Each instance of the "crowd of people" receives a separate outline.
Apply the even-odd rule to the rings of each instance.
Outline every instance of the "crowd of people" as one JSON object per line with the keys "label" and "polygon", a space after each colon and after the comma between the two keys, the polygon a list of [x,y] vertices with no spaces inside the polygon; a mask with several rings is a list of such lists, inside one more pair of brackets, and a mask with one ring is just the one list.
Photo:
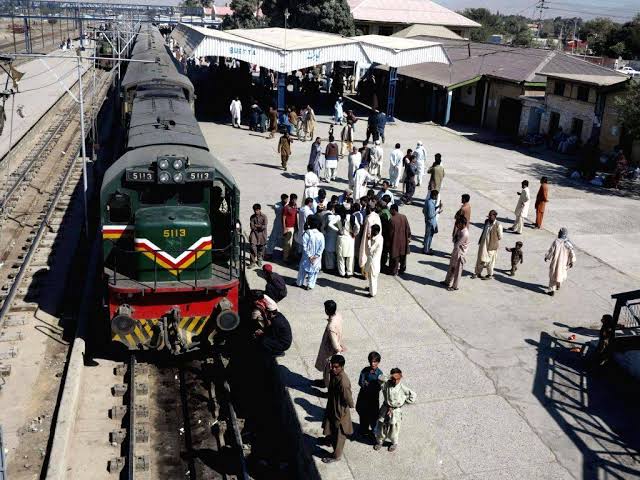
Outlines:
{"label": "crowd of people", "polygon": [[[268,221],[259,204],[254,205],[250,222],[251,266],[262,267],[267,283],[265,291],[256,293],[254,317],[260,324],[257,334],[268,354],[283,355],[292,342],[290,326],[284,327],[277,303],[286,295],[286,283],[264,259],[276,260],[276,250],[281,249],[284,264],[298,267],[296,285],[306,290],[314,289],[321,272],[349,279],[356,275],[367,280],[367,296],[376,297],[380,273],[396,276],[405,274],[412,240],[412,228],[404,210],[415,207],[413,198],[417,186],[423,184],[427,175],[427,195],[421,207],[426,227],[421,250],[424,255],[434,255],[434,240],[439,233],[439,218],[444,211],[441,195],[446,176],[442,155],[435,154],[433,162],[428,166],[426,148],[421,141],[405,152],[398,143],[390,153],[386,166],[382,134],[377,123],[367,124],[376,130],[372,146],[366,139],[358,149],[353,143],[354,122],[346,116],[334,115],[334,124],[344,123],[349,135],[341,135],[343,145],[338,145],[331,132],[326,146],[318,136],[312,143],[300,203],[297,193],[283,194],[275,205],[275,217],[269,234]],[[349,410],[356,407],[360,418],[360,435],[371,440],[378,451],[386,440],[390,442],[389,450],[394,451],[398,445],[403,406],[415,401],[416,394],[402,382],[402,370],[394,367],[386,377],[379,367],[382,356],[377,352],[370,352],[367,366],[360,372],[358,400],[354,403],[349,378],[344,372],[345,364],[342,319],[333,300],[325,302],[327,322],[315,365],[323,376],[313,384],[327,390],[328,399],[323,424],[325,439],[335,452],[322,460],[330,463],[340,459],[346,438],[354,433]],[[506,231],[522,237],[531,202],[529,182],[524,180],[517,194],[513,224],[506,229],[493,209],[489,211],[482,225],[475,264],[470,278],[493,279],[499,251]],[[447,273],[441,283],[450,291],[459,290],[470,244],[471,195],[464,193],[454,216],[454,227],[450,234],[452,245]],[[548,295],[554,295],[566,279],[568,270],[576,261],[575,249],[568,237],[567,228],[562,228],[543,259],[550,263]],[[336,177],[337,160],[348,156],[348,187],[339,195],[328,195],[322,183],[330,184]],[[541,228],[549,195],[549,181],[543,176],[534,203],[536,215],[531,228]],[[504,248],[510,254],[508,275],[514,276],[524,260],[524,242],[520,240]],[[279,141],[282,166],[286,168],[291,149],[291,138],[286,131]]]}

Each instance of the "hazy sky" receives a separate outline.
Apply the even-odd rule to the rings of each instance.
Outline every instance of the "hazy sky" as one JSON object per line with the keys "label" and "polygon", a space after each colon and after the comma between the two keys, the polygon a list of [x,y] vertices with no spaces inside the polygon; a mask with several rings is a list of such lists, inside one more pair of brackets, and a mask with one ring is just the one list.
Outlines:
{"label": "hazy sky", "polygon": [[[640,13],[640,2],[636,0],[581,0],[577,2],[573,0],[550,0],[544,4],[550,8],[544,10],[544,18],[553,18],[559,16],[568,17],[579,16],[586,19],[601,16],[608,16],[616,21],[623,22],[631,19],[636,13]],[[484,2],[475,0],[434,0],[435,2],[454,10],[460,10],[468,7],[473,8],[484,7],[494,11],[498,10],[502,13],[515,14],[519,13],[533,18],[535,5],[538,3],[534,0],[485,0]],[[539,13],[535,11],[536,18]]]}

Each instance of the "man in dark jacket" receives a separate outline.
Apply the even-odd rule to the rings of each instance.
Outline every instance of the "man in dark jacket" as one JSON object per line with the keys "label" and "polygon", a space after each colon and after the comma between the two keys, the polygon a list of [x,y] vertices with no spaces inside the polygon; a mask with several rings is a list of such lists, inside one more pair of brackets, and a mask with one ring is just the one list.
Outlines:
{"label": "man in dark jacket", "polygon": [[287,289],[286,284],[282,276],[274,272],[271,264],[265,264],[263,267],[266,283],[265,292],[268,296],[277,302],[279,302],[287,296]]}
{"label": "man in dark jacket", "polygon": [[353,427],[350,413],[350,409],[355,407],[352,396],[350,380],[344,370],[345,360],[342,355],[333,355],[330,360],[331,377],[328,389],[328,398],[323,421],[323,432],[330,442],[334,449],[334,455],[321,459],[325,463],[330,463],[340,460],[347,435],[353,434]]}
{"label": "man in dark jacket", "polygon": [[292,334],[290,324],[284,315],[278,311],[275,305],[268,305],[264,329],[260,329],[256,330],[255,335],[260,342],[264,350],[270,355],[279,357],[284,356],[284,352],[289,349],[292,343]]}

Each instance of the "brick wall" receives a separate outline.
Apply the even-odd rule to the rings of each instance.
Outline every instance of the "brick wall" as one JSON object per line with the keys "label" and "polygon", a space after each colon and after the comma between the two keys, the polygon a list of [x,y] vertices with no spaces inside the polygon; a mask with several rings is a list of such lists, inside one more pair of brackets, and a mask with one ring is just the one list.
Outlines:
{"label": "brick wall", "polygon": [[614,105],[615,98],[625,93],[621,91],[622,92],[611,93],[606,96],[605,104],[604,108],[600,138],[600,149],[605,152],[610,151],[620,142],[620,137],[622,128],[620,127],[617,116],[617,110]]}

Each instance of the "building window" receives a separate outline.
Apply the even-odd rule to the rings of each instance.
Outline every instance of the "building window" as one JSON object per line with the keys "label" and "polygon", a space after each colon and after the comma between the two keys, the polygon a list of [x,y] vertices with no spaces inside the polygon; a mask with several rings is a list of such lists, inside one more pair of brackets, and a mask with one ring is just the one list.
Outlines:
{"label": "building window", "polygon": [[580,140],[582,135],[583,124],[583,120],[574,117],[572,121],[571,134],[574,135]]}
{"label": "building window", "polygon": [[578,86],[577,98],[578,100],[588,102],[589,100],[589,87],[585,86]]}
{"label": "building window", "polygon": [[554,83],[554,94],[560,96],[564,96],[566,84],[564,82],[556,81]]}
{"label": "building window", "polygon": [[384,36],[390,36],[394,33],[393,31],[393,27],[391,26],[379,26],[378,29],[378,34]]}

